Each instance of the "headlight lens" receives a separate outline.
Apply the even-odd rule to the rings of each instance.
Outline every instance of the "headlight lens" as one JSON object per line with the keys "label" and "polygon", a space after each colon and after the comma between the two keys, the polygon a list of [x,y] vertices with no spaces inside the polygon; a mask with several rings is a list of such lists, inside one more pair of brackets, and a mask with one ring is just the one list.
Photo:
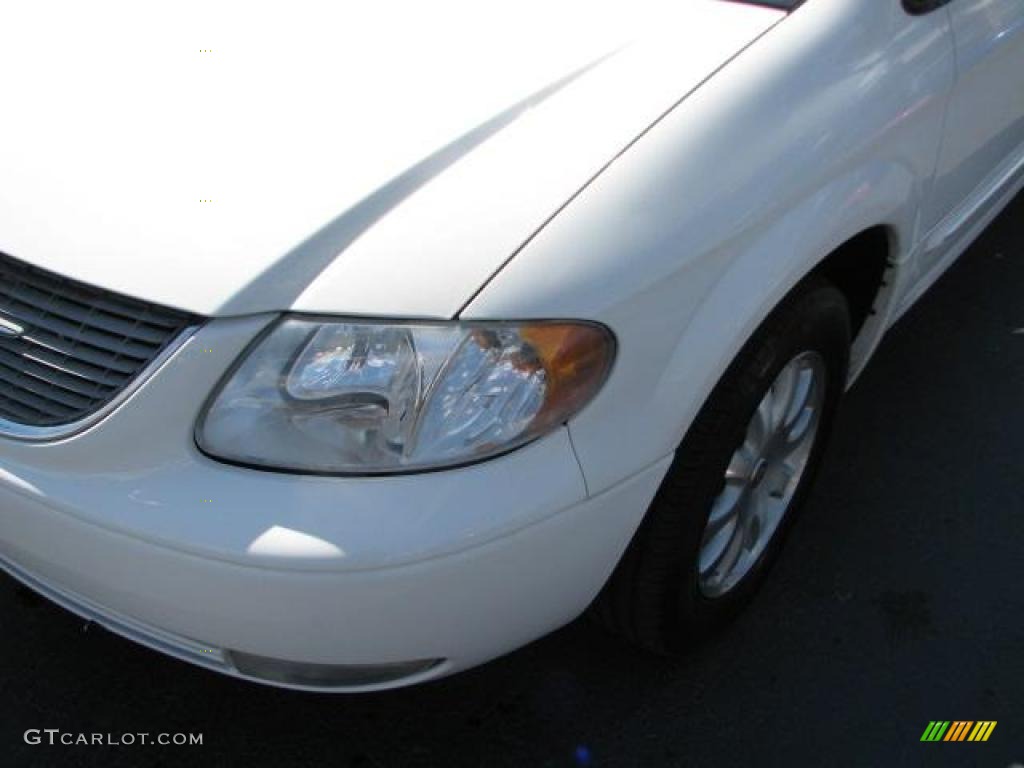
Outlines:
{"label": "headlight lens", "polygon": [[199,448],[215,458],[274,469],[336,474],[376,474],[433,469],[481,460],[521,446],[569,419],[593,397],[607,376],[614,354],[614,341],[608,329],[593,323],[390,324],[369,322],[326,322],[287,316],[255,343],[215,392],[199,420],[196,432]]}

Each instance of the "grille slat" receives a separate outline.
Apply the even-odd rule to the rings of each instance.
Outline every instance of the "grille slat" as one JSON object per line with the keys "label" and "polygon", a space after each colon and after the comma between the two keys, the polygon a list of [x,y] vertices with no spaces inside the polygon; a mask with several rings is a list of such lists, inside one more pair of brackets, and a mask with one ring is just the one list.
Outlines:
{"label": "grille slat", "polygon": [[47,331],[56,336],[90,346],[120,357],[130,357],[136,360],[144,360],[150,357],[155,346],[146,342],[139,342],[129,337],[112,334],[89,325],[67,321],[58,315],[36,309],[20,301],[14,306],[0,298],[0,312],[22,325]]}
{"label": "grille slat", "polygon": [[[37,289],[45,294],[54,293],[55,285],[59,285],[59,294],[61,298],[116,315],[133,322],[140,319],[140,311],[146,322],[173,331],[179,329],[181,314],[177,311],[123,297],[32,267],[35,272],[22,272],[17,275],[17,283]],[[0,274],[3,274],[3,264],[0,264]],[[0,259],[9,258],[0,253]]]}
{"label": "grille slat", "polygon": [[71,410],[78,410],[88,406],[91,401],[91,397],[70,392],[37,377],[31,373],[10,367],[0,362],[0,386],[10,386],[17,390],[22,390],[50,403],[55,403]]}
{"label": "grille slat", "polygon": [[[29,389],[18,385],[14,382],[0,384],[3,388],[3,399],[35,410],[41,414],[59,413],[65,416],[75,411],[57,401],[37,395]],[[0,376],[0,381],[4,377]]]}
{"label": "grille slat", "polygon": [[45,412],[24,405],[10,398],[0,395],[0,418],[19,423],[28,424],[48,416]]}
{"label": "grille slat", "polygon": [[49,382],[62,389],[86,398],[109,394],[110,390],[120,388],[99,380],[90,380],[86,378],[74,376],[58,369],[40,363],[27,353],[19,355],[0,346],[0,366],[44,382]]}
{"label": "grille slat", "polygon": [[130,377],[137,367],[137,363],[129,358],[120,358],[105,351],[93,348],[88,345],[77,344],[72,340],[64,339],[54,334],[46,332],[37,328],[30,333],[26,333],[25,338],[34,344],[40,349],[47,349],[58,355],[83,361],[105,370],[119,373]]}
{"label": "grille slat", "polygon": [[29,427],[55,427],[80,421],[112,401],[196,319],[181,312],[99,289],[49,272],[0,253],[0,319],[21,326],[24,332],[17,337],[0,334],[0,419]]}
{"label": "grille slat", "polygon": [[29,307],[44,306],[47,313],[72,323],[85,324],[101,329],[106,333],[118,335],[131,335],[150,344],[158,345],[163,342],[165,334],[164,330],[101,311],[83,304],[45,293],[34,287],[27,286],[17,291],[8,286],[0,285],[0,303],[5,303],[13,308],[18,305]]}
{"label": "grille slat", "polygon": [[75,359],[37,343],[29,349],[22,353],[25,358],[54,369],[86,380],[100,383],[115,388],[120,388],[130,379],[130,375],[90,363],[82,359]]}

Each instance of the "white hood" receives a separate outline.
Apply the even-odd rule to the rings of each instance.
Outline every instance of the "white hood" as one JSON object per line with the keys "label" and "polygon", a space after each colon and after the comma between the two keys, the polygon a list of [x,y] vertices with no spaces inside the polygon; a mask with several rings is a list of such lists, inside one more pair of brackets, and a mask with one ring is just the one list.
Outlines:
{"label": "white hood", "polygon": [[451,317],[536,229],[657,118],[782,16],[778,11],[715,0],[651,2],[429,0],[425,2],[137,2],[55,2],[9,3],[0,16],[0,251],[48,269],[123,293],[205,314],[230,314],[292,308],[356,314]]}

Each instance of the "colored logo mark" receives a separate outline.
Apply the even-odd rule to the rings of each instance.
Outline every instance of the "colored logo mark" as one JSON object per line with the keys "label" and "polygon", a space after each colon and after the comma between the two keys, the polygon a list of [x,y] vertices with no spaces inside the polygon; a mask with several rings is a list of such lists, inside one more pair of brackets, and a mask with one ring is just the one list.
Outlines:
{"label": "colored logo mark", "polygon": [[969,741],[988,741],[998,721],[930,721],[920,740],[925,741],[954,741],[958,742]]}

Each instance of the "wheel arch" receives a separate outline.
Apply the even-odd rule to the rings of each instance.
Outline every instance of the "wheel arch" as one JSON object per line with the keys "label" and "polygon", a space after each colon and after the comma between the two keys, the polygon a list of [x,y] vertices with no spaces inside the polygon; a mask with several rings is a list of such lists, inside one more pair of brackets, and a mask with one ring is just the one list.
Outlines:
{"label": "wheel arch", "polygon": [[812,271],[823,276],[839,288],[846,298],[850,311],[852,345],[851,350],[850,383],[863,371],[887,326],[901,268],[898,234],[892,226],[878,224],[859,232],[823,258]]}
{"label": "wheel arch", "polygon": [[[856,334],[851,352],[851,381],[862,371],[885,331],[904,280],[915,226],[919,188],[918,181],[906,167],[894,164],[860,169],[766,219],[766,226],[752,228],[728,245],[694,259],[656,292],[648,293],[651,303],[666,302],[664,317],[683,320],[678,336],[651,344],[639,334],[666,332],[655,323],[625,331],[614,316],[611,324],[620,336],[620,346],[648,344],[642,359],[628,360],[625,352],[619,358],[621,377],[569,426],[592,494],[628,476],[629,466],[621,460],[621,446],[624,440],[636,448],[636,470],[671,453],[732,361],[772,311],[808,276],[819,271],[835,280],[854,305]],[[629,424],[617,412],[625,402],[640,402],[640,425]],[[658,373],[654,382],[621,371],[626,365],[651,365]],[[685,283],[685,311],[673,316],[671,293]],[[869,275],[860,282],[856,266],[865,267]]]}

